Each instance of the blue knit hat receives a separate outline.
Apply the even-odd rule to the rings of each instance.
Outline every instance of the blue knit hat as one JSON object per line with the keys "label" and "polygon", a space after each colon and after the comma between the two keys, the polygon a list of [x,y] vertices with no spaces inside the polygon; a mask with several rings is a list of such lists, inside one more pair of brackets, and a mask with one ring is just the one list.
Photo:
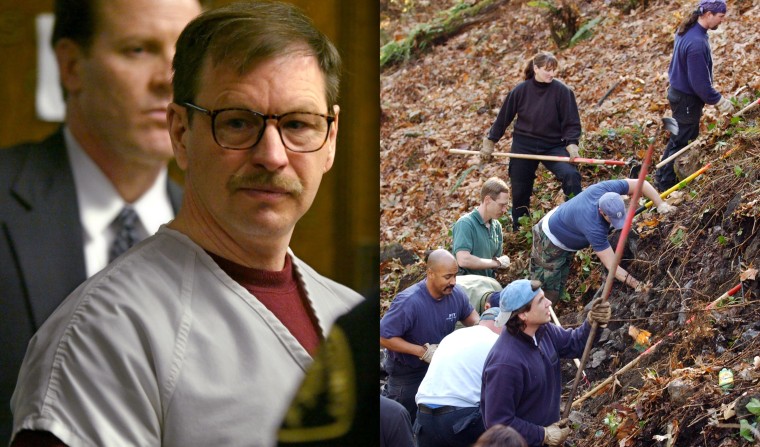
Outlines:
{"label": "blue knit hat", "polygon": [[699,0],[698,10],[700,15],[706,12],[711,12],[715,14],[727,12],[727,6],[725,0]]}
{"label": "blue knit hat", "polygon": [[500,308],[501,312],[496,320],[496,325],[501,326],[505,325],[511,316],[513,312],[521,308],[530,302],[541,292],[540,288],[533,290],[530,280],[525,279],[521,279],[512,282],[503,289],[500,293]]}

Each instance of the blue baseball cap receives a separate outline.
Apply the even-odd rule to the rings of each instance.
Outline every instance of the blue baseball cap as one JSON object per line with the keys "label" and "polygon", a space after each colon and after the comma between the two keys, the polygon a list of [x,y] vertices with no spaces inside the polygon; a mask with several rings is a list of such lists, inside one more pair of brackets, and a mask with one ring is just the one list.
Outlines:
{"label": "blue baseball cap", "polygon": [[624,226],[625,220],[625,205],[621,197],[618,193],[610,192],[606,192],[599,200],[598,205],[601,210],[609,219],[612,226],[616,229],[620,229]]}
{"label": "blue baseball cap", "polygon": [[502,326],[506,324],[513,312],[521,308],[530,302],[542,291],[540,287],[533,291],[531,284],[531,280],[521,279],[512,282],[503,289],[500,293],[500,313],[496,321],[497,326]]}

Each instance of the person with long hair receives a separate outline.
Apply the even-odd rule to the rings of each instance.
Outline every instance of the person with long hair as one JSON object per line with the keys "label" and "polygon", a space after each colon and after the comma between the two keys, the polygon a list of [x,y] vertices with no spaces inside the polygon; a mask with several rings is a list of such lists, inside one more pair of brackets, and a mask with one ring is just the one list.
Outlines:
{"label": "person with long hair", "polygon": [[605,328],[611,317],[610,304],[598,298],[592,302],[586,321],[577,329],[564,329],[551,322],[551,302],[546,297],[538,280],[519,279],[509,284],[500,294],[500,312],[495,324],[500,327],[505,326],[486,359],[483,370],[480,405],[485,428],[489,429],[497,424],[513,427],[526,441],[529,446],[560,446],[572,431],[565,420],[560,420],[560,398],[562,387],[560,359],[580,357],[583,353],[593,322]]}
{"label": "person with long hair", "polygon": [[[571,89],[555,77],[559,61],[549,52],[540,52],[529,61],[524,70],[524,80],[509,92],[480,150],[483,161],[489,159],[494,150],[494,144],[503,137],[508,126],[515,120],[511,148],[512,153],[523,154],[579,157],[578,145],[581,134],[581,123],[575,96]],[[520,227],[519,218],[529,214],[530,202],[539,161],[515,158],[510,161],[508,169],[512,192],[512,224],[515,231]],[[540,161],[557,177],[567,200],[581,192],[581,175],[572,163],[554,161]]]}
{"label": "person with long hair", "polygon": [[[675,153],[699,136],[699,123],[705,104],[715,105],[722,114],[731,114],[734,110],[734,105],[713,87],[713,63],[707,30],[716,30],[725,18],[727,7],[725,0],[700,0],[696,9],[679,24],[674,40],[674,49],[668,72],[670,85],[667,96],[673,115],[679,126],[678,135],[671,135],[662,157],[663,160]],[[656,170],[656,187],[662,192],[675,185],[677,180],[672,161]]]}

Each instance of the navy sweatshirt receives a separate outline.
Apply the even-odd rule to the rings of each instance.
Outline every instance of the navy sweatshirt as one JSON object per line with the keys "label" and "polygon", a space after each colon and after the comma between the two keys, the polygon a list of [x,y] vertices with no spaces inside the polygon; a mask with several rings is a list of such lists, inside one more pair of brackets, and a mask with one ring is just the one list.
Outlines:
{"label": "navy sweatshirt", "polygon": [[707,30],[698,23],[696,23],[680,37],[677,33],[675,38],[673,55],[669,67],[670,86],[683,93],[699,97],[704,103],[714,105],[720,100],[721,94],[713,88],[713,79],[712,72],[713,66]]}
{"label": "navy sweatshirt", "polygon": [[517,115],[513,135],[519,135],[546,142],[548,146],[565,146],[571,144],[578,144],[581,134],[581,124],[577,104],[573,91],[563,83],[555,79],[548,83],[541,83],[532,78],[520,83],[508,94],[495,121],[489,131],[488,138],[496,143],[504,134],[507,128]]}
{"label": "navy sweatshirt", "polygon": [[[499,424],[513,427],[525,438],[529,446],[542,446],[544,438],[544,428],[560,420],[560,399],[562,387],[560,364],[560,358],[573,358],[582,356],[591,327],[587,321],[576,329],[564,329],[551,323],[543,324],[536,333],[537,347],[532,338],[521,332],[516,336],[511,335],[505,328],[487,357],[483,371],[480,408],[484,423],[486,428]],[[601,330],[597,330],[597,337],[601,335]]]}

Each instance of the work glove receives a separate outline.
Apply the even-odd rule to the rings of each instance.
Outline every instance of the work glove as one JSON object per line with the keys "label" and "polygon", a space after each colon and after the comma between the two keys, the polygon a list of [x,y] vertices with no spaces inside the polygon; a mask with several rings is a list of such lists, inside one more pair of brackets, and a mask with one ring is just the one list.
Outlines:
{"label": "work glove", "polygon": [[566,426],[567,423],[567,419],[563,419],[547,427],[544,427],[545,434],[543,444],[549,446],[559,446],[563,444],[571,432],[570,428]]}
{"label": "work glove", "polygon": [[481,161],[484,162],[491,160],[491,155],[494,151],[494,142],[486,137],[483,142],[480,152]]}
{"label": "work glove", "polygon": [[423,361],[427,363],[431,362],[436,349],[437,349],[438,344],[435,344],[425,343],[424,346],[426,350],[424,354],[420,357],[419,358]]}
{"label": "work glove", "polygon": [[510,259],[507,255],[503,255],[496,258],[495,258],[499,263],[500,265],[496,268],[499,269],[506,269],[511,263]]}
{"label": "work glove", "polygon": [[571,144],[566,147],[567,151],[571,160],[575,158],[579,157],[579,149],[577,145],[575,144]]}
{"label": "work glove", "polygon": [[663,214],[667,214],[675,211],[675,206],[673,206],[664,201],[659,205],[658,204],[657,209],[658,213]]}
{"label": "work glove", "polygon": [[725,98],[726,97],[721,97],[721,98],[717,104],[715,104],[715,105],[722,114],[728,115],[733,113],[735,109],[734,106],[731,101]]}
{"label": "work glove", "polygon": [[591,323],[595,322],[601,327],[606,327],[611,317],[611,310],[609,302],[602,302],[602,298],[597,298],[591,302],[591,308],[588,315],[588,319]]}
{"label": "work glove", "polygon": [[642,282],[640,281],[636,287],[635,290],[636,293],[644,293],[644,294],[648,293],[652,286],[651,283],[647,282]]}

